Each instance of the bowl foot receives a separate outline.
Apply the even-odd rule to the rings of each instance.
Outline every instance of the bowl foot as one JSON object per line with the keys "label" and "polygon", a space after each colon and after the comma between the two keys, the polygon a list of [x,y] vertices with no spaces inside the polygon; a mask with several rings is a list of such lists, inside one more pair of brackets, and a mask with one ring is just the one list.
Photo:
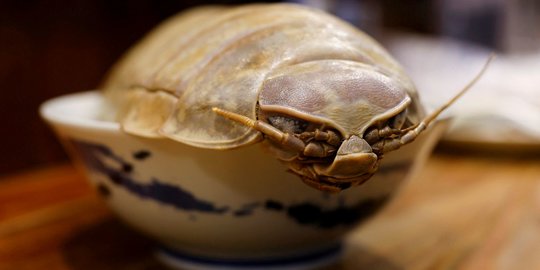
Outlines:
{"label": "bowl foot", "polygon": [[328,248],[294,256],[278,257],[267,257],[251,259],[241,258],[217,258],[194,255],[164,248],[158,248],[156,253],[157,259],[168,267],[173,269],[190,270],[261,270],[306,270],[319,269],[323,267],[330,266],[338,262],[341,257],[342,251],[341,245],[336,245]]}

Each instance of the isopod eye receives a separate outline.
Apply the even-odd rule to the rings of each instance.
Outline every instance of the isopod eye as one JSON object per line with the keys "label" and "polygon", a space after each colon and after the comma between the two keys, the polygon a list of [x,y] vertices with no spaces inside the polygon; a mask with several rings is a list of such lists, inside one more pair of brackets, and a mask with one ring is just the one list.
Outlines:
{"label": "isopod eye", "polygon": [[286,133],[293,134],[298,134],[303,132],[307,130],[308,124],[307,122],[302,120],[285,116],[277,115],[273,116],[268,117],[268,122],[273,126]]}
{"label": "isopod eye", "polygon": [[389,123],[392,128],[400,129],[406,127],[410,126],[412,124],[408,118],[408,110],[406,107],[403,111],[390,119]]}

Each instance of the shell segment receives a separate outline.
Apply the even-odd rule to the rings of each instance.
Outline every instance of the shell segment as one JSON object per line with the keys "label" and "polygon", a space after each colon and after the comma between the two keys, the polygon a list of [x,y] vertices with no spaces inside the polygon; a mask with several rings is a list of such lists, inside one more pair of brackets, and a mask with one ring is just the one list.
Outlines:
{"label": "shell segment", "polygon": [[353,61],[332,59],[307,62],[285,67],[274,74],[266,80],[259,98],[260,108],[266,113],[282,113],[313,122],[318,122],[332,127],[340,131],[345,138],[355,134],[361,137],[366,128],[378,120],[386,119],[402,111],[411,101],[406,90],[396,80],[381,73],[372,66]]}

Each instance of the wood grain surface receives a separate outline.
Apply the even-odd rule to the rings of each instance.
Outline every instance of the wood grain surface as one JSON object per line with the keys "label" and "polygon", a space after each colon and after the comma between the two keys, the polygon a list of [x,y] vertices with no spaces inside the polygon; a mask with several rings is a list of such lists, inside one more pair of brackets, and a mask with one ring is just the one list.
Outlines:
{"label": "wood grain surface", "polygon": [[[404,185],[398,195],[375,217],[359,227],[348,237],[343,261],[331,269],[540,269],[540,198],[540,157],[519,158],[482,155],[462,155],[437,153],[430,158],[419,175]],[[63,164],[0,178],[0,269],[164,269],[152,256],[151,242],[116,220],[96,194],[83,178],[71,165]]]}

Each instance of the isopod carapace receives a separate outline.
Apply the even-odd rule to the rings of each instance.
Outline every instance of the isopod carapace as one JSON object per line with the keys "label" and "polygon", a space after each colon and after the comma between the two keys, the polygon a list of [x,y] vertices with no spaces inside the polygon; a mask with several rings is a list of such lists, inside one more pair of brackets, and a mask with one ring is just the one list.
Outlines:
{"label": "isopod carapace", "polygon": [[338,191],[363,182],[375,173],[383,154],[413,140],[436,115],[426,118],[413,84],[396,61],[373,39],[359,30],[333,16],[314,9],[292,4],[258,4],[232,8],[204,7],[182,13],[164,22],[133,47],[113,68],[103,87],[106,98],[116,110],[116,117],[125,132],[146,137],[167,138],[198,147],[214,149],[229,149],[263,141],[282,162],[306,183],[321,190]]}

